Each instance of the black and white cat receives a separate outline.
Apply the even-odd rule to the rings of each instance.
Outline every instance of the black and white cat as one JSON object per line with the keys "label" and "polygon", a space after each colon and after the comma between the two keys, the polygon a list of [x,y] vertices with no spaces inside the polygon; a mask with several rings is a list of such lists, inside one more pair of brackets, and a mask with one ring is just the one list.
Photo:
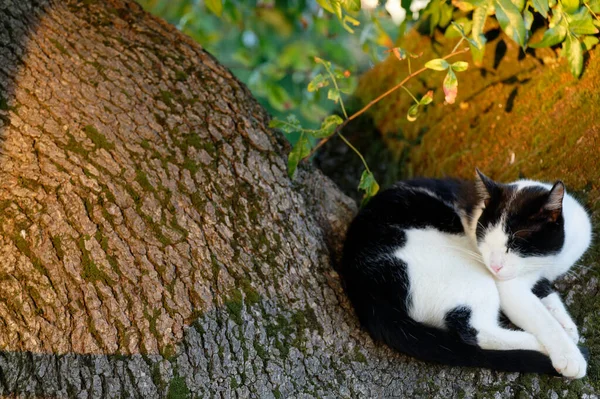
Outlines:
{"label": "black and white cat", "polygon": [[[348,230],[340,273],[347,293],[356,310],[361,323],[373,337],[399,351],[423,360],[459,366],[483,367],[498,370],[561,374],[566,377],[581,378],[586,374],[587,363],[578,346],[578,331],[557,293],[552,291],[551,282],[569,270],[591,243],[591,222],[584,208],[566,192],[562,181],[552,185],[526,180],[505,184],[497,183],[478,171],[475,182],[456,180],[417,179],[400,182],[375,196],[357,215]],[[505,328],[500,321],[501,312],[524,332]]]}

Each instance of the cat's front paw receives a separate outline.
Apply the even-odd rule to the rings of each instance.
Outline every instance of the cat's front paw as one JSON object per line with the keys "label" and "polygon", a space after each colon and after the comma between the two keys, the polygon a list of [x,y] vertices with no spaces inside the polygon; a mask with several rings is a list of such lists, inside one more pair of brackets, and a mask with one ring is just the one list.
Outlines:
{"label": "cat's front paw", "polygon": [[587,367],[587,363],[583,356],[576,346],[573,350],[561,351],[555,354],[551,354],[552,363],[554,367],[559,373],[568,378],[572,378],[577,379],[582,378],[586,375]]}

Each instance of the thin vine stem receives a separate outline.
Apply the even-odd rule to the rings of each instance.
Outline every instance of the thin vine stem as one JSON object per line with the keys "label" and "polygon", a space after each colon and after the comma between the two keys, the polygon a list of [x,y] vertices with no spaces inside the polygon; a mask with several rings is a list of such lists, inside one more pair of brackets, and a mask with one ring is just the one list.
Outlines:
{"label": "thin vine stem", "polygon": [[596,14],[586,2],[583,3],[584,5],[590,12],[595,18],[596,20],[600,21],[600,17]]}
{"label": "thin vine stem", "polygon": [[337,132],[337,134],[346,144],[347,145],[359,156],[365,168],[368,173],[372,173],[371,172],[366,161],[363,156],[340,132]]}
{"label": "thin vine stem", "polygon": [[[304,159],[310,158],[313,154],[336,134],[342,137],[339,133],[348,123],[364,113],[375,104],[398,89],[402,87],[411,79],[427,70],[429,68],[423,67],[405,77],[402,81],[374,99],[361,109],[345,119],[344,122],[337,126],[333,134],[320,140],[319,142]],[[451,53],[441,58],[445,60],[450,58],[467,52],[470,50],[468,47],[457,51],[458,44]],[[460,44],[463,39],[457,43]]]}
{"label": "thin vine stem", "polygon": [[337,81],[326,62],[323,63],[323,64],[328,73],[332,80],[339,97],[340,104],[345,118],[346,118],[347,120],[348,116],[345,109],[341,93],[337,84]]}
{"label": "thin vine stem", "polygon": [[454,53],[458,48],[463,41],[464,41],[465,37],[463,36],[461,36],[461,38],[457,44],[455,46],[451,52],[452,53]]}
{"label": "thin vine stem", "polygon": [[402,87],[413,99],[418,105],[419,103],[419,101],[413,94],[406,86],[402,86]]}

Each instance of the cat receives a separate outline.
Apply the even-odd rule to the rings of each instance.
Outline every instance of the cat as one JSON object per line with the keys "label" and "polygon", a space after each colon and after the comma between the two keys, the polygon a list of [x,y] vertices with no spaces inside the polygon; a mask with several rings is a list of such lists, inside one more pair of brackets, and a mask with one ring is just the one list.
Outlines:
{"label": "cat", "polygon": [[[480,367],[502,371],[544,373],[574,378],[585,377],[587,349],[576,346],[579,340],[578,330],[557,293],[552,290],[551,283],[570,269],[589,247],[592,234],[591,221],[585,210],[566,190],[561,180],[552,185],[530,180],[521,180],[507,184],[497,183],[477,170],[475,181],[452,179],[418,179],[402,181],[376,195],[362,208],[349,227],[345,241],[340,272],[345,290],[363,326],[376,341],[382,341],[396,350],[421,360],[457,366]],[[501,314],[522,330],[506,328],[501,321]]]}

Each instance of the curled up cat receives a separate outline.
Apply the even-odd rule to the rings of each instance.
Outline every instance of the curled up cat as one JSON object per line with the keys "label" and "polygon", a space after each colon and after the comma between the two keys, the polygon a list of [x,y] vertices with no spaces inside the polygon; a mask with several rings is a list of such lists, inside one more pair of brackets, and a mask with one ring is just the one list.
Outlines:
{"label": "curled up cat", "polygon": [[[558,374],[571,378],[584,378],[587,368],[587,350],[578,346],[578,330],[557,293],[552,290],[551,283],[570,269],[589,247],[592,233],[590,219],[585,210],[567,191],[560,180],[553,185],[527,180],[504,184],[493,181],[477,170],[476,181],[449,179],[418,179],[402,181],[372,198],[351,223],[347,233],[340,273],[347,293],[363,326],[376,341],[381,341],[398,351],[422,360],[457,366],[481,367],[504,371]],[[507,328],[500,320],[501,313],[522,330]]]}

